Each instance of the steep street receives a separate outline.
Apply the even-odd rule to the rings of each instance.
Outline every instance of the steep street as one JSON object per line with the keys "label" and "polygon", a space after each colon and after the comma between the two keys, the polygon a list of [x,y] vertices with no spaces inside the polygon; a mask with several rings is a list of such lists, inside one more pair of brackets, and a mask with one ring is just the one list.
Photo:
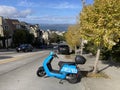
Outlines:
{"label": "steep street", "polygon": [[[14,61],[10,61],[2,64],[0,64],[0,90],[84,90],[84,86],[81,82],[77,84],[71,84],[66,81],[63,81],[63,84],[59,84],[59,79],[53,78],[49,78],[51,77],[45,78],[43,77],[41,78],[36,75],[36,70],[37,72],[38,67],[42,65],[42,62],[47,55],[48,55],[49,51],[38,51],[40,52],[25,53],[25,55],[22,53],[21,53],[20,52],[19,56],[13,57],[17,59],[14,59]],[[20,53],[21,54],[23,55],[20,55]],[[55,65],[57,65],[56,63]],[[11,55],[12,57],[12,54]]]}

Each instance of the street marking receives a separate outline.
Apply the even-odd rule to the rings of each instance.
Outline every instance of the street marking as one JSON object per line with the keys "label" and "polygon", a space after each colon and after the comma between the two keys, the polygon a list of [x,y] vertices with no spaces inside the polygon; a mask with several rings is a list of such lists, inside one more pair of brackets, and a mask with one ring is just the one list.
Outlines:
{"label": "street marking", "polygon": [[3,64],[15,61],[19,60],[23,58],[30,57],[43,53],[45,52],[38,52],[36,53],[29,53],[26,55],[22,55],[24,56],[20,55],[20,56],[7,59],[0,60],[0,64]]}

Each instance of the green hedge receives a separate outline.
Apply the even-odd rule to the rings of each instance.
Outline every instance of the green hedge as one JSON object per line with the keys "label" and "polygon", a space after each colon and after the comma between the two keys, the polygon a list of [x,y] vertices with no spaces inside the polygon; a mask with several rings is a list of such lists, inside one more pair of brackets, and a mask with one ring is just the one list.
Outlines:
{"label": "green hedge", "polygon": [[[111,60],[116,62],[120,62],[120,55],[119,57],[120,53],[120,42],[119,42],[114,46],[113,46],[112,50],[108,50],[108,49],[104,47],[101,49],[101,53],[100,58],[102,60]],[[98,46],[95,46],[92,42],[88,42],[88,44],[85,44],[84,52],[85,51],[91,53],[94,55],[96,55],[97,47]]]}

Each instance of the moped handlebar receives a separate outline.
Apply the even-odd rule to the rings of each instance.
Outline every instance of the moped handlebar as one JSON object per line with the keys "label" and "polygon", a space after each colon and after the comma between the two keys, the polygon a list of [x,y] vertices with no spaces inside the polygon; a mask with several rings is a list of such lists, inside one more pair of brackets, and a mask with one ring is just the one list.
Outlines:
{"label": "moped handlebar", "polygon": [[52,52],[50,52],[50,56],[51,55],[54,57],[59,58],[56,53]]}
{"label": "moped handlebar", "polygon": [[52,55],[57,58],[59,58],[57,54]]}

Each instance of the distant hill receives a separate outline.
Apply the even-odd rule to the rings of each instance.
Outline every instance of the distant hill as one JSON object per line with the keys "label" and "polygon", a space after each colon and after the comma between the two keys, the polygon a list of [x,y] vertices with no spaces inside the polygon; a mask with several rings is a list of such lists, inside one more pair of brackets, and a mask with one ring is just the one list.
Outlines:
{"label": "distant hill", "polygon": [[68,30],[68,26],[73,25],[71,24],[39,24],[41,29],[44,30],[50,29],[51,30],[63,31],[67,31]]}

